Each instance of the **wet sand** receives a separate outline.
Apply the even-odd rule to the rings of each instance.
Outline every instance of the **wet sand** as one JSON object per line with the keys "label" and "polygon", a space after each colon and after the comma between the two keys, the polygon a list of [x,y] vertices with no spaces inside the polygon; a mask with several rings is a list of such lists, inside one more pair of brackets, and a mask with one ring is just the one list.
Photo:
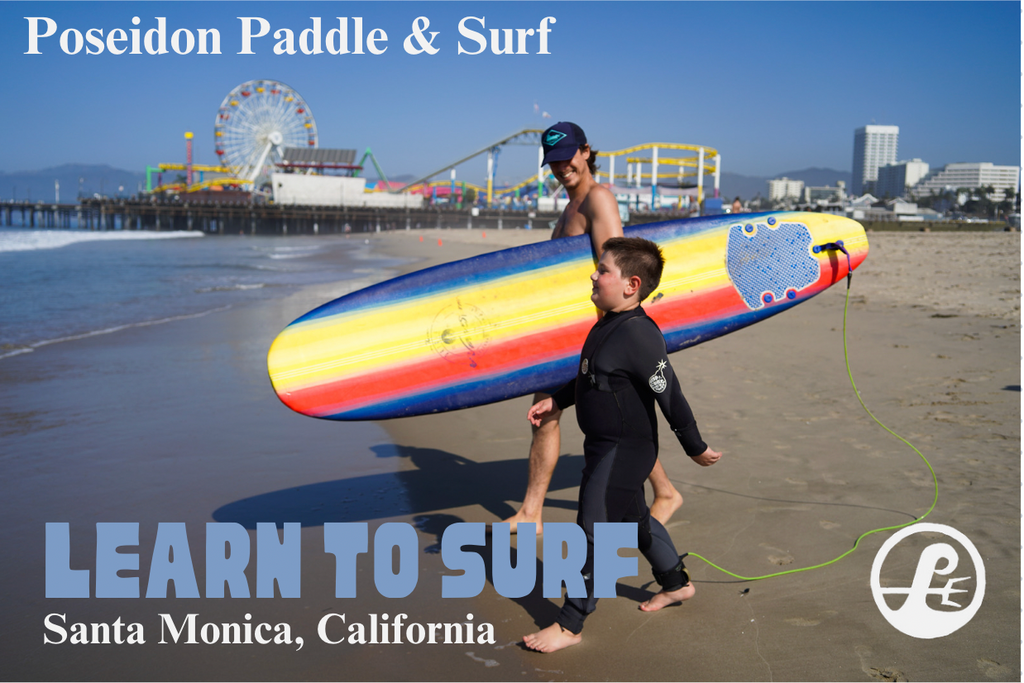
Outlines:
{"label": "wet sand", "polygon": [[[937,472],[940,499],[926,521],[954,526],[977,546],[988,570],[985,600],[972,622],[945,638],[922,640],[903,635],[883,620],[868,586],[872,561],[889,532],[868,536],[853,555],[823,569],[753,582],[739,582],[692,557],[687,560],[698,594],[684,605],[648,615],[636,610],[652,586],[642,557],[639,576],[621,580],[618,599],[601,601],[578,646],[552,656],[526,652],[517,644],[523,635],[552,622],[560,603],[534,594],[516,600],[500,597],[489,583],[475,599],[440,599],[441,576],[450,575],[437,552],[441,532],[453,521],[496,522],[519,506],[526,481],[528,398],[453,413],[360,425],[318,421],[292,414],[275,399],[266,378],[265,353],[275,333],[301,313],[345,292],[350,285],[329,285],[199,318],[47,347],[0,363],[0,464],[4,478],[4,577],[0,655],[4,680],[1020,680],[1020,235],[872,233],[870,255],[854,277],[849,316],[850,361],[861,395],[878,418],[919,447]],[[715,468],[697,468],[670,439],[662,438],[662,461],[687,501],[668,526],[678,546],[746,576],[818,564],[846,552],[860,533],[924,515],[932,500],[932,479],[920,457],[865,416],[847,380],[841,337],[844,293],[838,286],[807,303],[758,325],[672,356],[707,441],[726,454]],[[240,522],[254,540],[257,522],[302,522],[301,598],[48,599],[44,597],[44,522],[70,522],[72,569],[92,567],[98,522],[139,522],[140,564],[141,590],[145,594],[157,522],[185,522],[200,592],[205,595],[205,523]],[[367,522],[371,535],[383,522],[406,522],[417,527],[419,582],[409,598],[385,599],[374,589],[372,557],[359,556],[356,599],[334,599],[334,560],[323,551],[323,523],[332,521]],[[349,622],[400,611],[416,622],[483,621],[495,625],[495,645],[326,645],[317,638],[317,623],[328,612],[345,613]],[[357,236],[416,268],[547,237],[547,231],[426,231]],[[289,623],[305,645],[160,645],[160,614],[198,614],[200,622]],[[43,618],[61,612],[69,622],[140,622],[146,629],[146,645],[44,645]],[[548,497],[544,520],[573,522],[583,440],[569,413],[563,421],[563,454]],[[900,559],[913,572],[917,554]]]}

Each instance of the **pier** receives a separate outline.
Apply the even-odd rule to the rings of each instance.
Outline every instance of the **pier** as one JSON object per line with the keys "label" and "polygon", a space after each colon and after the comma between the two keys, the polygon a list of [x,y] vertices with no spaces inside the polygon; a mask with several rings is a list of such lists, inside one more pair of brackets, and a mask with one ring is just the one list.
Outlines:
{"label": "pier", "polygon": [[560,213],[474,208],[459,209],[445,205],[411,209],[322,206],[278,206],[269,204],[164,202],[145,200],[87,199],[75,204],[12,202],[0,204],[0,225],[8,227],[102,230],[144,230],[167,231],[195,230],[215,234],[275,235],[355,233],[423,228],[496,230],[518,228],[550,228],[549,223],[557,220]]}
{"label": "pier", "polygon": [[[446,205],[426,206],[421,209],[282,205],[242,203],[186,202],[160,202],[147,199],[84,199],[79,203],[71,204],[8,202],[0,204],[0,226],[42,229],[128,230],[181,231],[195,230],[210,234],[235,235],[298,235],[356,233],[419,229],[470,229],[493,230],[528,228],[551,229],[561,213],[499,208],[457,208]],[[633,215],[630,224],[683,217],[674,213],[661,211]]]}

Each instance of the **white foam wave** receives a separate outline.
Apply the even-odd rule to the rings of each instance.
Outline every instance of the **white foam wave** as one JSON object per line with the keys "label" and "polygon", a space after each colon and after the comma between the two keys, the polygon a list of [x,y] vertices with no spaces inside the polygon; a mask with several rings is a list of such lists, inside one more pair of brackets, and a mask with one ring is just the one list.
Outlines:
{"label": "white foam wave", "polygon": [[61,230],[0,230],[0,252],[19,251],[29,251],[58,248],[83,241],[173,239],[191,237],[203,237],[204,233],[197,231],[107,231]]}
{"label": "white foam wave", "polygon": [[250,290],[261,289],[268,286],[266,283],[257,283],[253,284],[241,284],[214,286],[196,289],[195,293],[225,292],[223,291],[246,291]]}
{"label": "white foam wave", "polygon": [[231,306],[223,306],[197,313],[187,314],[152,320],[124,324],[74,335],[41,341],[14,348],[9,348],[5,351],[0,351],[0,359],[6,358],[32,352],[36,349],[44,346],[109,334],[135,327],[144,327],[195,318],[203,317],[212,313],[227,310]]}
{"label": "white foam wave", "polygon": [[297,252],[301,251],[306,252],[321,250],[319,245],[303,245],[301,246],[275,246],[273,250],[277,252]]}

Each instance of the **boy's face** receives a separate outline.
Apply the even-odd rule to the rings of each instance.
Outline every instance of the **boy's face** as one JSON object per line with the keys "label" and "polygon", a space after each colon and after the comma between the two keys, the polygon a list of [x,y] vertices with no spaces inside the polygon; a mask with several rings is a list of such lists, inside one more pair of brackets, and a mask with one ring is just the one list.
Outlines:
{"label": "boy's face", "polygon": [[605,251],[598,262],[597,270],[591,275],[592,285],[592,292],[591,299],[597,308],[606,312],[618,312],[630,309],[639,304],[639,294],[640,278],[635,276],[628,278],[624,278],[611,252]]}

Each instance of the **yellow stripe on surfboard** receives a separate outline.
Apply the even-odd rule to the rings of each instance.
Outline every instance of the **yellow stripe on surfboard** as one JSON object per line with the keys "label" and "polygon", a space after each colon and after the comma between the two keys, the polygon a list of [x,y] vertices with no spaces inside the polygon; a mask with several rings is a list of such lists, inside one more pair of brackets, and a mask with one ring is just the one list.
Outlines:
{"label": "yellow stripe on surfboard", "polygon": [[[328,382],[342,374],[383,372],[413,362],[433,352],[430,347],[439,340],[431,339],[422,333],[429,329],[439,311],[453,303],[456,294],[450,290],[401,301],[378,310],[362,311],[308,321],[290,327],[276,342],[268,360],[272,381],[281,391]],[[589,260],[502,278],[486,285],[479,291],[456,295],[466,306],[486,306],[489,321],[485,328],[469,327],[464,333],[477,336],[485,331],[494,343],[542,332],[569,324],[592,315],[593,305],[589,302],[589,276],[594,269]],[[670,268],[669,277],[658,290],[667,296],[682,290],[700,289],[729,282],[724,267],[709,269],[708,261],[722,260],[724,234],[674,240],[663,245],[670,264],[680,268]],[[671,278],[671,270],[681,270],[680,277]],[[378,340],[389,339],[393,342],[383,347]],[[531,291],[531,297],[522,296],[525,287]]]}

